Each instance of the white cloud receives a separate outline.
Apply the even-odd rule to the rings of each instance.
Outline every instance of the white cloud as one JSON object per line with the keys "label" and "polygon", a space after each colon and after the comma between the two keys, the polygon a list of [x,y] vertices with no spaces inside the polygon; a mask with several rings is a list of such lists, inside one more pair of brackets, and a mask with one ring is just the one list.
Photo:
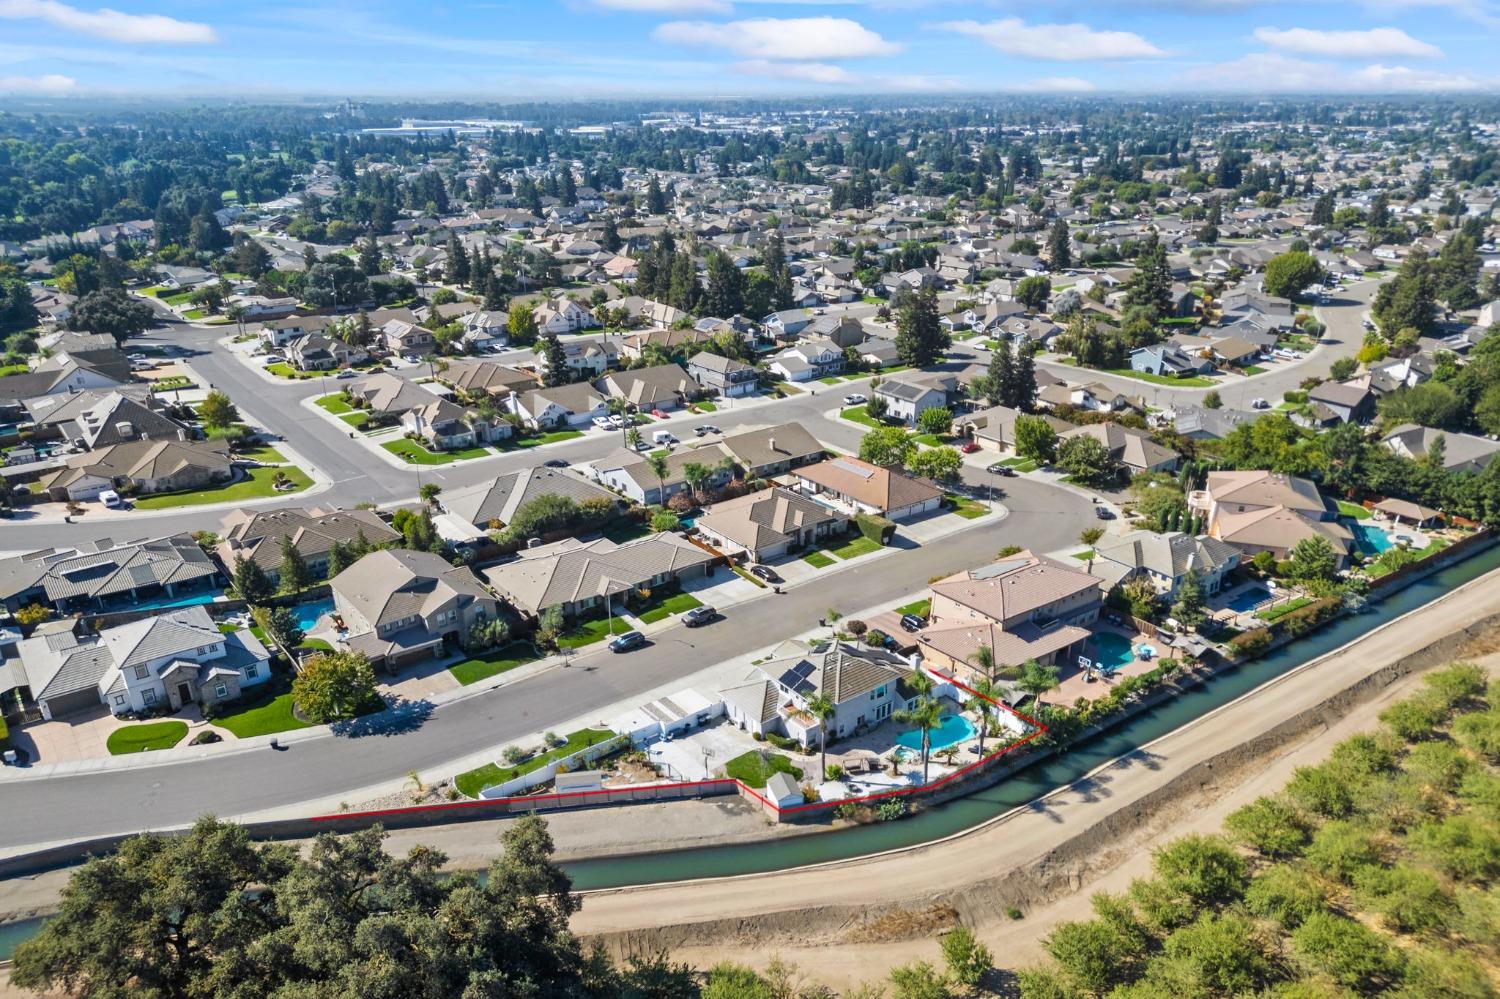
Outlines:
{"label": "white cloud", "polygon": [[901,51],[902,46],[888,41],[853,20],[830,17],[759,18],[720,23],[697,21],[668,22],[659,26],[654,33],[656,40],[686,45],[724,48],[748,59],[800,62],[891,55]]}
{"label": "white cloud", "polygon": [[1018,88],[1024,91],[1042,93],[1084,93],[1096,91],[1097,87],[1093,82],[1079,77],[1054,76],[1041,78],[1029,81]]}
{"label": "white cloud", "polygon": [[669,14],[728,14],[732,9],[731,5],[723,0],[593,0],[598,6],[618,11]]}
{"label": "white cloud", "polygon": [[90,12],[53,0],[0,0],[0,19],[17,20],[40,20],[64,30],[129,43],[182,44],[205,44],[218,41],[214,28],[206,24],[183,21],[163,15],[151,14],[130,14],[106,8]]}
{"label": "white cloud", "polygon": [[777,79],[784,79],[825,84],[850,84],[858,81],[859,77],[840,66],[821,62],[788,62],[778,63],[767,60],[749,60],[732,65],[732,70],[740,74]]}
{"label": "white cloud", "polygon": [[1495,87],[1496,79],[1486,80],[1463,74],[1437,72],[1376,64],[1354,69],[1332,63],[1292,58],[1275,52],[1255,52],[1228,62],[1201,66],[1182,76],[1179,81],[1197,88],[1221,92],[1342,93],[1424,93],[1479,90]]}
{"label": "white cloud", "polygon": [[1085,61],[1159,58],[1168,54],[1134,32],[1093,29],[1082,23],[1029,25],[1018,18],[1008,18],[984,23],[970,20],[947,22],[938,27],[978,39],[1003,52],[1029,58],[1054,61]]}
{"label": "white cloud", "polygon": [[74,91],[77,87],[77,82],[74,78],[57,74],[46,74],[38,77],[16,76],[0,76],[0,93],[21,94],[59,95]]}
{"label": "white cloud", "polygon": [[1342,58],[1410,57],[1415,58],[1441,58],[1443,54],[1437,47],[1417,39],[1394,27],[1385,27],[1366,30],[1320,30],[1301,28],[1279,29],[1270,26],[1255,29],[1254,38],[1276,49],[1302,55]]}

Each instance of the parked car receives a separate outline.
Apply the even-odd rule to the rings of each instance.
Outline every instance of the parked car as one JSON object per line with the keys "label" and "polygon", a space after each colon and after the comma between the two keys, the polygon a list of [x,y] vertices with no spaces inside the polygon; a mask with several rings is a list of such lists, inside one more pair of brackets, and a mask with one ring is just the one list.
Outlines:
{"label": "parked car", "polygon": [[1012,477],[1017,474],[1012,466],[999,462],[987,466],[986,472],[1003,477]]}
{"label": "parked car", "polygon": [[766,582],[777,583],[781,581],[781,577],[768,567],[764,565],[757,564],[751,566],[748,571],[754,576]]}
{"label": "parked car", "polygon": [[900,620],[900,624],[903,629],[910,632],[915,632],[920,630],[924,627],[926,623],[923,617],[913,614],[904,614]]}
{"label": "parked car", "polygon": [[699,426],[694,428],[693,433],[698,437],[703,437],[710,431],[704,426]]}
{"label": "parked car", "polygon": [[980,450],[980,446],[975,441],[966,441],[960,448],[961,453],[970,454],[978,452]]}
{"label": "parked car", "polygon": [[667,414],[658,408],[655,408],[651,411],[651,415],[659,419],[667,419]]}
{"label": "parked car", "polygon": [[637,441],[632,446],[635,451],[640,452],[645,452],[651,450],[652,445],[643,439]]}
{"label": "parked car", "polygon": [[1110,520],[1115,519],[1115,515],[1111,510],[1106,507],[1101,505],[1094,508],[1096,518],[1100,520]]}
{"label": "parked car", "polygon": [[113,490],[104,490],[99,495],[99,500],[105,507],[113,509],[121,508],[123,505],[123,501],[119,494]]}
{"label": "parked car", "polygon": [[683,621],[686,626],[691,628],[710,623],[720,616],[712,606],[701,606],[689,610],[683,617]]}
{"label": "parked car", "polygon": [[614,429],[609,419],[605,417],[601,416],[592,418],[591,423],[597,428],[607,430]]}
{"label": "parked car", "polygon": [[700,428],[705,434],[720,434],[723,432],[716,425],[706,424]]}
{"label": "parked car", "polygon": [[637,631],[629,631],[621,634],[609,643],[610,652],[618,653],[627,652],[645,645],[645,638],[643,634]]}
{"label": "parked car", "polygon": [[867,402],[867,397],[862,394],[855,393],[847,395],[842,399],[845,406],[856,406]]}
{"label": "parked car", "polygon": [[1270,404],[1265,398],[1254,398],[1251,403],[1251,407],[1258,410],[1269,408]]}
{"label": "parked car", "polygon": [[358,373],[352,369],[346,368],[339,371],[335,377],[338,380],[352,379],[358,377]]}
{"label": "parked car", "polygon": [[553,458],[544,462],[544,467],[557,468],[566,468],[569,464],[566,460]]}

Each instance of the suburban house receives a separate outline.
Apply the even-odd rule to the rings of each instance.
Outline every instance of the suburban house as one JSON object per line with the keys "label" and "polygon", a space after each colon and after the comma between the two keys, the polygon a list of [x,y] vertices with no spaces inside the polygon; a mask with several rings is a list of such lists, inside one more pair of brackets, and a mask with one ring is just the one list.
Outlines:
{"label": "suburban house", "polygon": [[219,531],[221,542],[214,551],[227,575],[232,573],[237,560],[241,558],[254,562],[274,581],[278,582],[284,541],[289,541],[306,565],[311,577],[321,579],[327,575],[330,549],[336,544],[349,545],[363,539],[366,547],[397,543],[402,536],[372,511],[287,507],[270,510],[235,510],[225,518]]}
{"label": "suburban house", "polygon": [[734,461],[746,479],[768,479],[785,474],[795,468],[822,460],[827,456],[821,443],[800,423],[786,423],[760,429],[740,432],[722,438],[719,445]]}
{"label": "suburban house", "polygon": [[590,472],[598,481],[639,504],[665,504],[672,496],[689,488],[687,477],[688,465],[701,465],[711,469],[710,474],[703,484],[704,488],[719,488],[733,479],[734,459],[720,444],[678,449],[666,455],[666,475],[664,480],[658,476],[645,455],[623,448],[591,463]]}
{"label": "suburban house", "polygon": [[0,599],[11,612],[30,604],[49,606],[61,613],[139,607],[214,590],[224,583],[218,567],[190,536],[183,534],[166,538],[119,545],[107,538],[79,546],[77,550],[49,549],[0,560]]}
{"label": "suburban house", "polygon": [[758,384],[758,375],[753,366],[741,361],[705,351],[699,351],[687,361],[687,372],[705,391],[727,398],[740,397],[754,393]]}
{"label": "suburban house", "polygon": [[627,336],[620,345],[620,356],[632,361],[643,359],[649,348],[654,348],[667,356],[676,356],[695,351],[702,345],[713,341],[715,332],[690,327],[683,329],[663,328]]}
{"label": "suburban house", "polygon": [[957,573],[931,584],[928,624],[917,636],[924,661],[950,675],[977,677],[971,660],[980,646],[991,648],[997,668],[1016,667],[1031,659],[1044,664],[1070,663],[1090,634],[1088,627],[1096,621],[1102,606],[1101,581],[1078,566],[1071,566],[1024,550],[993,563]]}
{"label": "suburban house", "polygon": [[459,358],[450,361],[446,370],[438,373],[438,379],[456,390],[473,395],[484,393],[504,400],[511,392],[523,392],[537,387],[538,383],[534,374],[521,369],[484,360]]}
{"label": "suburban house", "polygon": [[278,348],[290,342],[313,333],[322,333],[335,320],[327,316],[313,315],[309,316],[295,316],[267,321],[262,324],[260,335],[268,348]]}
{"label": "suburban house", "polygon": [[511,436],[513,429],[509,423],[499,419],[485,419],[446,399],[434,397],[423,405],[409,409],[401,415],[401,426],[426,442],[431,449],[439,451],[466,448]]}
{"label": "suburban house", "polygon": [[918,371],[910,371],[897,374],[883,380],[873,391],[874,396],[886,401],[888,415],[913,425],[926,409],[948,409],[953,401],[961,397],[962,393],[956,374],[943,372],[929,373]]}
{"label": "suburban house", "polygon": [[1215,409],[1191,405],[1176,405],[1169,410],[1174,428],[1179,435],[1192,440],[1222,440],[1230,434],[1235,427],[1246,421],[1253,421],[1256,415],[1251,412],[1225,408]]}
{"label": "suburban house", "polygon": [[600,500],[615,504],[619,499],[612,493],[572,470],[537,466],[503,474],[493,480],[442,493],[439,504],[446,511],[480,528],[503,527],[510,523],[518,510],[543,497],[564,497],[577,504]]}
{"label": "suburban house", "polygon": [[844,369],[846,361],[842,348],[829,339],[814,339],[795,344],[774,356],[769,362],[770,370],[793,382],[802,382],[841,373]]}
{"label": "suburban house", "polygon": [[512,393],[507,399],[506,408],[520,416],[527,425],[535,429],[545,429],[588,424],[593,418],[606,415],[608,395],[587,383],[580,382],[549,388],[532,389],[521,393]]}
{"label": "suburban house", "polygon": [[[562,343],[565,364],[574,378],[591,379],[601,376],[609,369],[615,366],[619,356],[619,346],[613,339],[600,340],[572,340]],[[540,375],[545,375],[550,369],[550,360],[546,351],[537,351],[537,370]]]}
{"label": "suburban house", "polygon": [[143,494],[199,489],[233,479],[234,465],[228,447],[220,442],[136,440],[112,445],[69,457],[64,467],[44,474],[36,483],[36,488],[55,501],[84,501],[97,499],[104,490],[124,489]]}
{"label": "suburban house", "polygon": [[408,380],[387,372],[382,371],[351,383],[345,389],[350,395],[367,403],[370,412],[390,418],[396,418],[410,410],[426,406],[439,397]]}
{"label": "suburban house", "polygon": [[1189,494],[1189,506],[1204,515],[1208,534],[1231,545],[1250,557],[1264,550],[1284,561],[1299,541],[1319,536],[1329,541],[1342,567],[1352,546],[1352,533],[1336,521],[1335,512],[1310,480],[1294,476],[1258,470],[1209,471],[1204,489]]}
{"label": "suburban house", "polygon": [[390,354],[400,356],[420,356],[431,352],[434,342],[431,332],[424,327],[401,319],[392,319],[379,326],[379,337],[385,348]]}
{"label": "suburban house", "polygon": [[1396,454],[1415,460],[1423,460],[1439,439],[1443,442],[1442,463],[1444,470],[1452,472],[1462,471],[1477,472],[1484,470],[1500,451],[1500,442],[1469,434],[1447,432],[1414,424],[1403,424],[1394,428],[1381,439],[1386,447]]}
{"label": "suburban house", "polygon": [[603,538],[586,543],[573,538],[521,551],[517,559],[483,570],[486,581],[515,609],[535,618],[548,608],[558,605],[569,619],[609,606],[618,606],[631,595],[710,574],[715,556],[674,533],[662,532],[618,544]]}
{"label": "suburban house", "polygon": [[665,364],[650,367],[634,368],[607,374],[595,383],[595,387],[612,398],[621,399],[641,411],[648,412],[655,410],[667,411],[677,409],[701,395],[701,386],[678,364]]}
{"label": "suburban house", "polygon": [[339,642],[343,648],[364,653],[371,663],[391,671],[422,659],[441,655],[447,642],[460,643],[474,625],[496,619],[499,604],[467,566],[454,566],[436,554],[404,549],[386,549],[370,553],[330,580]]}
{"label": "suburban house", "polygon": [[848,530],[849,516],[797,493],[780,487],[751,493],[710,505],[695,518],[694,526],[701,538],[721,551],[753,561],[762,562],[782,557],[794,549],[810,547]]}
{"label": "suburban house", "polygon": [[1177,344],[1169,342],[1138,348],[1130,352],[1128,360],[1131,368],[1136,371],[1159,376],[1186,377],[1204,374],[1212,371],[1214,367],[1212,360],[1187,351]]}
{"label": "suburban house", "polygon": [[1340,422],[1355,423],[1365,423],[1375,414],[1376,398],[1368,384],[1361,379],[1348,382],[1326,381],[1309,390],[1307,400],[1319,422],[1325,425]]}
{"label": "suburban house", "polygon": [[938,510],[944,497],[943,490],[932,484],[906,475],[896,470],[874,465],[853,457],[840,457],[793,469],[790,474],[798,490],[849,514],[877,514],[893,521],[907,520]]}
{"label": "suburban house", "polygon": [[506,347],[509,343],[508,314],[499,311],[478,310],[465,315],[459,320],[464,331],[460,340],[472,350],[490,350]]}
{"label": "suburban house", "polygon": [[341,340],[319,334],[312,334],[288,344],[284,351],[289,363],[301,371],[325,371],[362,363],[369,359],[368,353],[362,349],[350,346]]}
{"label": "suburban house", "polygon": [[1196,573],[1206,595],[1218,593],[1225,576],[1240,564],[1240,550],[1207,534],[1198,538],[1182,532],[1157,533],[1152,531],[1138,530],[1097,544],[1089,564],[1090,573],[1102,580],[1107,591],[1136,579],[1145,579],[1167,604],[1175,601],[1178,588],[1189,571]]}
{"label": "suburban house", "polygon": [[59,631],[21,641],[17,649],[30,691],[45,719],[58,718],[103,703],[116,715],[162,708],[176,710],[193,701],[204,706],[237,700],[244,689],[266,682],[271,677],[270,653],[248,628],[222,634],[203,606],[173,609],[160,615],[102,630],[98,635]]}
{"label": "suburban house", "polygon": [[[1028,415],[1014,408],[1002,406],[995,406],[962,415],[955,419],[954,428],[958,434],[978,444],[984,449],[1000,453],[1015,448],[1015,426],[1017,418]],[[1044,419],[1058,434],[1073,429],[1074,425],[1057,417],[1039,413],[1039,418]]]}
{"label": "suburban house", "polygon": [[65,353],[55,353],[28,372],[0,377],[0,409],[13,412],[20,410],[26,401],[43,396],[65,395],[86,390],[106,390],[118,388],[133,381],[129,364],[121,353],[118,361],[105,362],[73,357]]}
{"label": "suburban house", "polygon": [[[905,658],[890,652],[837,641],[825,647],[787,640],[740,682],[720,691],[729,721],[754,735],[782,734],[809,748],[819,746],[825,726],[830,737],[842,737],[878,725],[909,705],[917,693],[906,684],[913,667]],[[810,700],[822,695],[834,704],[834,714],[824,722],[807,710]]]}
{"label": "suburban house", "polygon": [[547,302],[533,310],[533,316],[539,333],[560,335],[578,332],[598,326],[598,322],[590,311],[570,299],[561,296]]}
{"label": "suburban house", "polygon": [[1060,449],[1067,440],[1082,436],[1092,437],[1104,445],[1109,453],[1111,460],[1133,475],[1143,472],[1169,472],[1175,469],[1181,457],[1179,453],[1156,443],[1147,433],[1111,422],[1084,425],[1060,432],[1058,444]]}
{"label": "suburban house", "polygon": [[47,396],[27,401],[26,409],[39,430],[54,430],[63,439],[93,449],[140,439],[167,440],[188,440],[192,435],[186,427],[160,410],[153,394],[128,385],[124,390],[86,391],[64,396]]}

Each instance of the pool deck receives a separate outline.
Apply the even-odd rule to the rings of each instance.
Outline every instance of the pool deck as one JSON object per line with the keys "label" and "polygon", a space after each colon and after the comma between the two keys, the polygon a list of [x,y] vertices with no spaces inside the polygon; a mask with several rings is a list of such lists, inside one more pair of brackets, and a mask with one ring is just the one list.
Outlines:
{"label": "pool deck", "polygon": [[[1155,668],[1159,659],[1145,660],[1137,657],[1127,664],[1117,668],[1107,677],[1100,677],[1089,683],[1084,672],[1075,662],[1061,664],[1060,683],[1057,689],[1044,696],[1045,701],[1058,704],[1071,705],[1081,698],[1090,701],[1098,700],[1106,696],[1114,682],[1127,677],[1143,674]],[[1095,634],[1113,634],[1128,640],[1132,649],[1138,644],[1149,644],[1160,649],[1160,643],[1133,630],[1108,624],[1101,621],[1094,629]]]}

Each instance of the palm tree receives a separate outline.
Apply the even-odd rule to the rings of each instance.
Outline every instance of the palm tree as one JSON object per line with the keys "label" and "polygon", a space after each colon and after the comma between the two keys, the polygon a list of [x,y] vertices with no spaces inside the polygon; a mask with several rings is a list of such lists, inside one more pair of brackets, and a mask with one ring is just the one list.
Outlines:
{"label": "palm tree", "polygon": [[709,466],[695,462],[688,462],[683,469],[683,475],[693,497],[696,503],[700,491],[712,474],[712,470]]}
{"label": "palm tree", "polygon": [[1023,666],[1021,676],[1017,684],[1023,692],[1033,695],[1038,709],[1042,706],[1042,695],[1059,687],[1059,668],[1054,665],[1043,665],[1033,660],[1028,660]]}
{"label": "palm tree", "polygon": [[997,664],[995,658],[992,644],[985,643],[978,646],[974,652],[968,657],[968,661],[973,664],[981,676],[988,681],[993,681]]}
{"label": "palm tree", "polygon": [[940,702],[923,694],[909,708],[896,712],[894,716],[898,722],[918,730],[921,734],[921,751],[923,767],[923,785],[928,782],[928,767],[930,756],[930,732],[941,724],[942,708]]}
{"label": "palm tree", "polygon": [[981,720],[979,735],[979,756],[984,757],[984,744],[991,712],[994,708],[994,702],[1002,693],[1001,688],[986,676],[975,681],[971,688],[975,696],[966,703],[966,707],[978,713]]}
{"label": "palm tree", "polygon": [[235,322],[237,326],[237,330],[240,335],[244,335],[244,323],[248,313],[247,307],[243,304],[238,302],[231,303],[225,307],[224,313],[227,318]]}
{"label": "palm tree", "polygon": [[833,701],[821,692],[806,702],[806,710],[819,720],[820,742],[820,771],[826,779],[827,772],[826,757],[827,735],[827,723],[837,713],[837,708]]}
{"label": "palm tree", "polygon": [[629,421],[624,420],[629,408],[629,404],[625,399],[618,397],[611,397],[606,402],[606,409],[610,416],[617,416],[622,418],[622,432],[627,446],[629,446],[628,433],[630,429]]}
{"label": "palm tree", "polygon": [[664,507],[666,498],[665,491],[666,482],[669,471],[669,467],[666,454],[661,453],[654,453],[647,456],[647,463],[659,481],[659,501]]}

